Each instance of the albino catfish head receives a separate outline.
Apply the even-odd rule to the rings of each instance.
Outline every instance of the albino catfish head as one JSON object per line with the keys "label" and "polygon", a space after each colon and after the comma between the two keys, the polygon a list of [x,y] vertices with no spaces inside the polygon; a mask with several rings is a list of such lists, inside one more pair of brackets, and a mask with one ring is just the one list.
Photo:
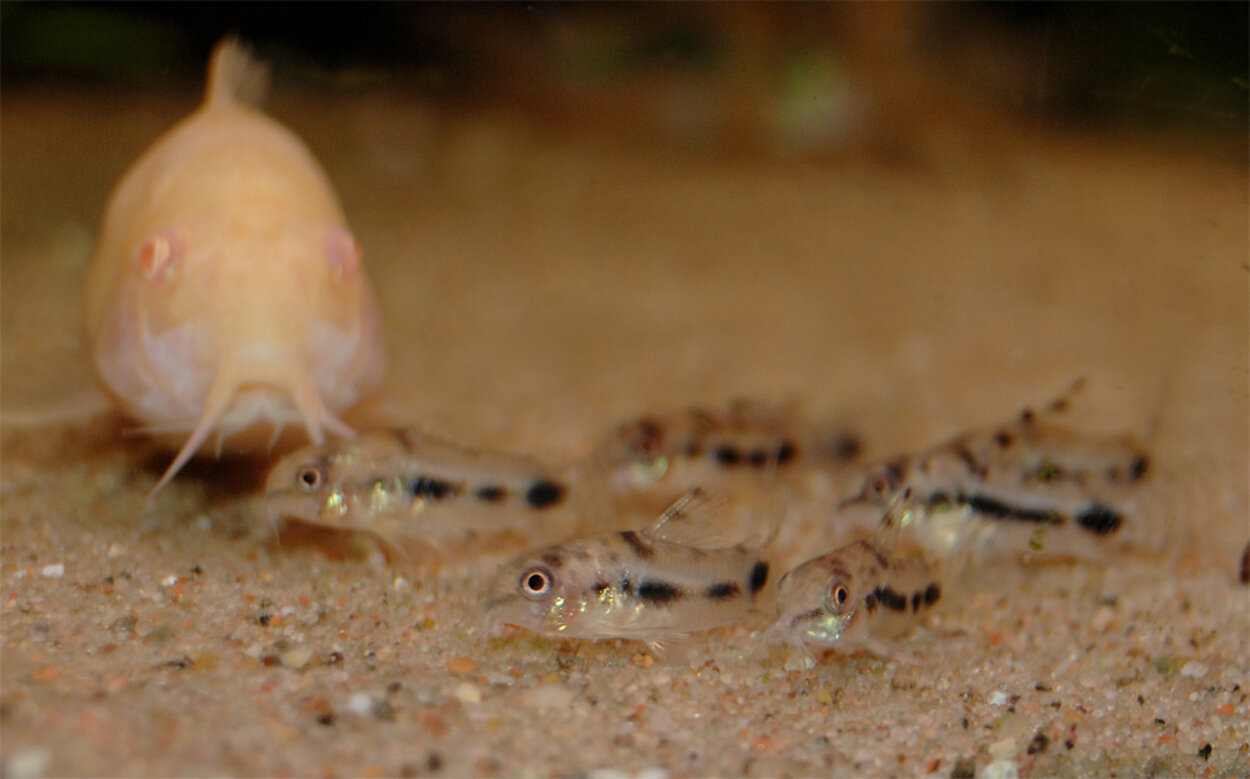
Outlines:
{"label": "albino catfish head", "polygon": [[301,422],[312,442],[323,442],[326,432],[346,436],[353,432],[335,415],[374,390],[386,365],[379,318],[354,239],[342,228],[307,228],[308,236],[289,236],[281,243],[290,253],[285,257],[270,256],[251,261],[222,256],[239,245],[197,245],[195,230],[164,229],[151,235],[134,250],[135,272],[127,275],[104,314],[93,352],[97,371],[122,408],[155,432],[188,432],[188,438],[164,477],[162,484],[216,433],[216,441],[258,425],[272,426],[274,436],[287,424]]}
{"label": "albino catfish head", "polygon": [[385,352],[375,298],[362,264],[361,254],[325,173],[295,135],[259,112],[236,101],[235,94],[258,67],[236,42],[227,40],[214,53],[205,105],[164,135],[133,164],[112,194],[87,285],[87,323],[96,370],[120,408],[152,432],[189,434],[158,488],[216,434],[217,441],[261,425],[271,443],[284,425],[299,421],[314,442],[323,442],[326,432],[346,436],[353,431],[336,416],[375,390],[385,372]]}

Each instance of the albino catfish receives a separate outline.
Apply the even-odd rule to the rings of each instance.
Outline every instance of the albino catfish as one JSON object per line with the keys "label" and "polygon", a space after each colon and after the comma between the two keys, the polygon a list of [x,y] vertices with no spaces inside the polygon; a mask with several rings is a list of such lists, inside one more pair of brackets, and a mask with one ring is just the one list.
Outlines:
{"label": "albino catfish", "polygon": [[157,485],[158,489],[215,436],[218,451],[227,437],[232,448],[264,451],[286,424],[300,423],[313,443],[354,433],[338,416],[375,392],[387,366],[381,323],[361,253],[326,174],[303,143],[288,130],[248,104],[262,93],[267,73],[235,39],[225,39],[213,50],[204,104],[155,142],[127,171],[110,197],[86,286],[86,325],[94,367],[117,407],[149,432],[181,437],[181,448]]}

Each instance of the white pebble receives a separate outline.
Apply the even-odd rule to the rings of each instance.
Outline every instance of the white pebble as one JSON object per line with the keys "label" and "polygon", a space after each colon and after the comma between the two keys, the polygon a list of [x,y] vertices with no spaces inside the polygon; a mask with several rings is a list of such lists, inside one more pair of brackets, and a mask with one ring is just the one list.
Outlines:
{"label": "white pebble", "polygon": [[1192,660],[1185,664],[1180,671],[1180,675],[1184,677],[1198,678],[1206,675],[1209,669],[1204,663],[1196,660]]}
{"label": "white pebble", "polygon": [[173,587],[177,582],[179,578],[175,575],[169,575],[160,582],[161,586],[166,587]]}
{"label": "white pebble", "polygon": [[1018,770],[1015,764],[1009,760],[997,760],[985,766],[978,775],[978,779],[1017,779],[1018,775]]}
{"label": "white pebble", "polygon": [[64,563],[56,563],[54,564],[45,565],[41,570],[41,575],[46,578],[62,578],[65,572],[65,567]]}
{"label": "white pebble", "polygon": [[374,712],[375,706],[374,699],[367,693],[359,692],[353,694],[348,698],[345,708],[349,711],[360,716],[365,717],[369,716]]}
{"label": "white pebble", "polygon": [[480,689],[475,685],[469,682],[462,682],[456,688],[454,692],[456,698],[465,703],[472,704],[476,704],[481,702],[482,698]]}
{"label": "white pebble", "polygon": [[1008,702],[1009,698],[1003,691],[994,691],[989,695],[988,700],[989,705],[996,706],[1003,706]]}
{"label": "white pebble", "polygon": [[302,669],[307,665],[313,654],[312,650],[305,648],[299,648],[284,652],[278,657],[284,666],[295,669]]}

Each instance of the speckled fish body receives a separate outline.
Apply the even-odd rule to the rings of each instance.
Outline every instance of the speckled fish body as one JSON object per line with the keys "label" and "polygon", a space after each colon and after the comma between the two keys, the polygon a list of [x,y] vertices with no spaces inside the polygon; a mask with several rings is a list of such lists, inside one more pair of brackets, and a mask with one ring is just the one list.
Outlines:
{"label": "speckled fish body", "polygon": [[805,562],[785,574],[779,582],[777,619],[766,633],[767,639],[803,646],[837,647],[848,651],[865,647],[881,652],[882,642],[899,638],[914,629],[918,623],[942,598],[942,583],[938,569],[919,554],[897,555],[879,540],[861,540]]}
{"label": "speckled fish body", "polygon": [[992,429],[962,435],[918,455],[896,458],[874,469],[846,504],[867,503],[884,506],[903,489],[910,489],[912,500],[949,521],[952,509],[966,509],[966,517],[1042,533],[1057,543],[1065,533],[1084,541],[1142,534],[1125,533],[1128,515],[1133,507],[1135,491],[1148,474],[1150,459],[1145,447],[1130,435],[1100,436],[1085,434],[1044,421],[1027,409],[1015,422]]}
{"label": "speckled fish body", "polygon": [[508,624],[549,635],[591,639],[616,637],[657,641],[730,624],[742,618],[756,605],[769,580],[770,564],[765,552],[767,545],[706,548],[664,540],[660,533],[664,519],[653,529],[594,535],[525,554],[502,566],[483,605],[487,632],[494,634]]}
{"label": "speckled fish body", "polygon": [[772,479],[823,458],[843,463],[854,458],[860,446],[856,438],[848,434],[834,436],[835,442],[827,447],[818,447],[781,413],[758,402],[738,400],[723,413],[695,407],[671,413],[650,415],[622,424],[609,436],[596,455],[596,461],[608,474],[612,487],[624,493],[656,490],[675,495],[701,485],[717,484],[729,479],[754,476]]}
{"label": "speckled fish body", "polygon": [[269,472],[263,502],[271,517],[291,517],[336,528],[369,531],[388,538],[422,533],[433,514],[458,514],[461,520],[498,519],[500,523],[516,519],[517,514],[542,514],[563,504],[569,492],[563,481],[532,460],[519,455],[472,450],[440,438],[409,430],[385,430],[362,434],[347,441],[303,448],[282,458]]}
{"label": "speckled fish body", "polygon": [[218,449],[226,436],[232,448],[264,450],[284,425],[301,423],[311,441],[323,442],[326,432],[347,436],[353,432],[337,415],[375,391],[385,371],[385,350],[374,296],[335,193],[319,164],[297,136],[244,102],[250,85],[263,80],[263,70],[236,41],[226,40],[214,51],[205,101],[200,108],[166,133],[131,166],[111,196],[86,288],[86,322],[95,368],[119,408],[150,432],[187,435],[165,481],[215,436]]}

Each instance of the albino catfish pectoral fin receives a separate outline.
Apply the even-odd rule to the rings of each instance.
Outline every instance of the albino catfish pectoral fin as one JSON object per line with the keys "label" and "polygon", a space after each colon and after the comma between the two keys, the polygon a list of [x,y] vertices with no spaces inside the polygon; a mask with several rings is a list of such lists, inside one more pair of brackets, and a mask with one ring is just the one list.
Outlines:
{"label": "albino catfish pectoral fin", "polygon": [[112,413],[114,404],[107,396],[100,392],[85,392],[79,397],[67,399],[55,405],[27,408],[12,408],[0,410],[0,427],[25,429],[82,423]]}

